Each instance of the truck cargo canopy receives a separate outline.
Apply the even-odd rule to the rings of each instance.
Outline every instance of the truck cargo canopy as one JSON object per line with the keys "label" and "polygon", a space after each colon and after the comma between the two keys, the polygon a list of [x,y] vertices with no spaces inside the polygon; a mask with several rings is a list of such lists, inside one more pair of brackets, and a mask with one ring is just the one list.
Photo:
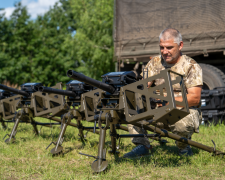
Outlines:
{"label": "truck cargo canopy", "polygon": [[182,35],[184,43],[183,53],[191,56],[201,54],[207,55],[208,52],[225,51],[225,0],[171,0],[167,1],[163,0],[115,0],[114,21],[114,39],[115,55],[118,59],[133,58],[137,60],[142,57],[147,57],[157,55],[159,54],[159,33],[166,28],[170,27],[178,29]]}

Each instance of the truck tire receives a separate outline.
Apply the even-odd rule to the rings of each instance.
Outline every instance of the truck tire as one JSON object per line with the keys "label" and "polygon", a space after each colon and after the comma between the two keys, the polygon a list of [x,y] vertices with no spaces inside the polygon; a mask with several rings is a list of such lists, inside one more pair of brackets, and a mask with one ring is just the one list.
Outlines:
{"label": "truck tire", "polygon": [[225,76],[223,72],[219,69],[213,66],[212,65],[199,63],[200,67],[201,66],[203,74],[203,89],[207,89],[211,90],[215,88],[216,87],[225,87]]}

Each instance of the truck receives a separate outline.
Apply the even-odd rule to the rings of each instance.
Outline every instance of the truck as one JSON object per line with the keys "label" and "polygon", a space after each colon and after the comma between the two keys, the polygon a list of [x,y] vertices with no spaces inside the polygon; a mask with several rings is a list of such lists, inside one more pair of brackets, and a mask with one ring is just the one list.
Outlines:
{"label": "truck", "polygon": [[181,33],[184,44],[182,51],[182,53],[194,59],[201,67],[203,71],[203,89],[212,89],[225,86],[225,14],[225,0],[171,0],[167,1],[163,0],[115,0],[114,7],[114,23],[113,28],[114,50],[116,62],[116,67],[118,71],[122,71],[133,70],[140,73],[150,59],[155,56],[160,54],[159,45],[159,35],[161,31],[167,28],[175,28]]}

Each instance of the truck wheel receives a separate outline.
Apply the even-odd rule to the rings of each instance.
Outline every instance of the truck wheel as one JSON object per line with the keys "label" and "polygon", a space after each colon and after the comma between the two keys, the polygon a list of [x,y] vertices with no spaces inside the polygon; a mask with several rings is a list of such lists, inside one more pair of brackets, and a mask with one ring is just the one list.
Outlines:
{"label": "truck wheel", "polygon": [[225,76],[223,72],[219,69],[213,66],[212,65],[199,63],[200,67],[201,66],[203,74],[203,89],[210,90],[214,89],[216,87],[222,87],[224,86],[225,88]]}

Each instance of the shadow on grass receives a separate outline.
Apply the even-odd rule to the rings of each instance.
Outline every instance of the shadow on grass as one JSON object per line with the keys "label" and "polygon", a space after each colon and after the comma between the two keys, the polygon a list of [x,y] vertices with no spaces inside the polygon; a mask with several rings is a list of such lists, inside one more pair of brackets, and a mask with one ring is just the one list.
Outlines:
{"label": "shadow on grass", "polygon": [[50,140],[58,138],[58,134],[53,133],[55,134],[51,133],[53,134],[41,133],[38,135],[44,139],[50,139]]}
{"label": "shadow on grass", "polygon": [[71,147],[65,147],[64,149],[64,153],[62,154],[67,154],[76,149],[79,150],[84,149],[84,148],[88,143],[88,146],[92,147],[90,148],[94,148],[98,147],[98,141],[89,141],[87,140],[83,142],[80,140],[79,139],[76,143],[75,145],[74,143],[73,147],[69,146]]}
{"label": "shadow on grass", "polygon": [[[161,145],[159,146],[155,146],[157,147],[153,148],[153,153],[159,150],[165,152],[167,153],[165,154],[178,154],[178,148],[177,146],[165,145]],[[200,150],[198,148],[192,147],[191,146],[193,154],[196,155],[194,154],[199,154],[200,152]]]}
{"label": "shadow on grass", "polygon": [[191,160],[190,157],[181,156],[175,155],[177,156],[170,156],[160,157],[153,155],[149,155],[149,156],[131,159],[120,158],[116,159],[114,163],[116,164],[120,164],[125,162],[129,162],[133,164],[135,165],[133,166],[138,166],[142,165],[143,166],[147,165],[151,165],[154,167],[177,167],[189,164],[191,164]]}
{"label": "shadow on grass", "polygon": [[170,156],[162,157],[158,158],[158,157],[153,155],[149,155],[149,156],[137,158],[135,159],[128,159],[120,158],[116,159],[114,163],[116,164],[120,164],[125,162],[129,162],[133,164],[134,166],[138,166],[143,165],[141,166],[151,165],[154,167],[177,167],[189,164],[191,164],[191,160],[190,157],[181,156],[181,157],[177,155],[175,156]]}
{"label": "shadow on grass", "polygon": [[[191,164],[191,158],[193,157],[179,156],[178,153],[178,149],[176,146],[160,145],[161,146],[157,146],[153,147],[152,152],[152,153],[146,156],[134,158],[132,159],[127,159],[120,157],[117,156],[119,155],[114,155],[115,160],[113,160],[109,165],[108,169],[109,168],[110,170],[111,166],[110,164],[113,163],[117,165],[128,162],[132,163],[134,166],[138,166],[143,165],[141,166],[151,165],[154,167],[177,167],[189,164]],[[196,148],[192,147],[192,149],[195,157],[195,154],[199,154],[200,150]],[[132,145],[127,145],[129,146],[122,146],[123,149],[125,149]]]}
{"label": "shadow on grass", "polygon": [[[66,131],[63,137],[64,137],[64,142],[72,141],[71,140],[71,139],[75,140],[79,140],[80,138],[79,134],[76,132],[74,132]],[[53,138],[51,137],[55,138],[59,138],[58,137],[60,133],[60,130],[56,131],[58,132],[52,132],[52,134],[50,130],[50,134],[45,132],[41,132],[40,135],[42,138]]]}
{"label": "shadow on grass", "polygon": [[74,150],[77,149],[79,150],[84,148],[84,147],[83,143],[82,145],[77,145],[73,147],[65,147],[65,149],[63,153],[64,155],[69,153]]}

